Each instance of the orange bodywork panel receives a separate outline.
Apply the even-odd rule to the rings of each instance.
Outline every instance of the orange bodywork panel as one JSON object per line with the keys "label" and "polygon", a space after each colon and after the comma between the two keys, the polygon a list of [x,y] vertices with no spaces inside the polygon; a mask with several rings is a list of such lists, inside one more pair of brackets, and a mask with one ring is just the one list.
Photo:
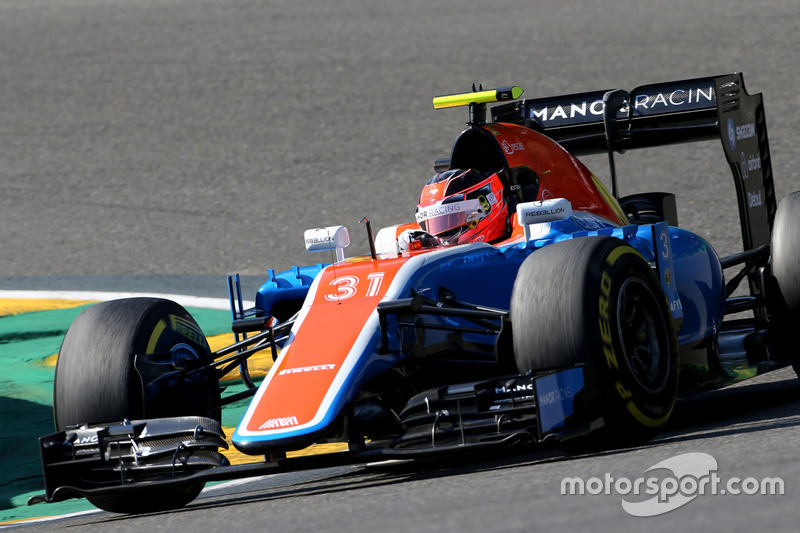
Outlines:
{"label": "orange bodywork panel", "polygon": [[529,128],[512,124],[488,124],[485,129],[493,135],[502,149],[510,170],[520,167],[528,167],[539,177],[540,185],[537,200],[544,200],[556,198],[568,198],[572,204],[573,209],[598,215],[615,224],[623,225],[629,223],[618,203],[603,185],[583,163],[550,138]]}

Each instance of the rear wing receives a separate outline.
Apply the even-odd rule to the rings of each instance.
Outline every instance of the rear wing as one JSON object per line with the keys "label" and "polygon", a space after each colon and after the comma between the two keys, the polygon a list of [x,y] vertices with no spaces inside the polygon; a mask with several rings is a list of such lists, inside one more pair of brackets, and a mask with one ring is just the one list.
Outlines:
{"label": "rear wing", "polygon": [[630,92],[620,90],[588,92],[556,97],[521,100],[492,108],[492,121],[518,124],[542,131],[575,155],[620,152],[640,148],[719,139],[732,172],[737,194],[744,249],[749,250],[769,243],[776,205],[764,108],[761,94],[750,95],[746,91],[741,73],[669,82],[642,86]]}

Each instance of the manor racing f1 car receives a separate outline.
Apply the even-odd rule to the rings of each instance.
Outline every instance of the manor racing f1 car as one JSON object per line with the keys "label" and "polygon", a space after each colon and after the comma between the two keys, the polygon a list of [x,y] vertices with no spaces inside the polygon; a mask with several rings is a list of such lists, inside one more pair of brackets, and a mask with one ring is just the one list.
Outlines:
{"label": "manor racing f1 car", "polygon": [[[613,90],[523,101],[518,87],[437,97],[434,107],[468,106],[470,122],[423,191],[415,221],[372,232],[369,222],[363,225],[370,256],[345,258],[351,234],[340,225],[305,232],[307,249],[336,252],[335,262],[269,273],[251,308],[244,310],[237,276],[228,279],[236,344],[212,353],[201,330],[183,308],[167,300],[140,298],[100,303],[83,311],[66,334],[59,354],[54,389],[55,434],[40,439],[46,492],[31,503],[85,497],[100,508],[120,512],[139,512],[181,506],[194,499],[207,481],[331,465],[420,458],[523,445],[626,446],[651,438],[668,421],[677,396],[716,388],[798,361],[788,337],[800,315],[800,192],[776,204],[762,97],[746,93],[740,74],[645,85],[630,92]],[[744,251],[721,259],[703,238],[678,226],[674,194],[655,192],[619,197],[616,188],[614,155],[633,148],[720,139],[736,187]],[[264,460],[232,466],[218,450],[229,447],[220,423],[220,407],[252,395],[252,401],[230,440],[238,450]],[[607,152],[613,181],[610,192],[575,156]],[[348,451],[287,459],[287,452],[326,442],[346,442]],[[251,378],[247,359],[257,352],[270,353],[275,362],[259,385]],[[245,386],[240,393],[222,395],[219,379],[237,369]],[[732,296],[744,281],[747,295]]]}

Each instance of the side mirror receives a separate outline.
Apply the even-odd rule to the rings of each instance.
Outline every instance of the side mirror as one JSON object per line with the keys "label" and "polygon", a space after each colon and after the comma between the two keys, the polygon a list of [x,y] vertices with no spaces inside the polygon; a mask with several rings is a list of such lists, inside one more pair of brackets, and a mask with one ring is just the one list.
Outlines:
{"label": "side mirror", "polygon": [[572,210],[571,203],[566,199],[562,198],[522,203],[517,205],[517,219],[519,224],[524,227],[526,241],[530,240],[530,225],[563,220],[569,218],[572,214]]}
{"label": "side mirror", "polygon": [[337,262],[344,261],[344,250],[350,243],[349,232],[345,226],[333,226],[323,228],[309,229],[304,232],[304,240],[307,251],[312,252],[331,250],[336,250]]}

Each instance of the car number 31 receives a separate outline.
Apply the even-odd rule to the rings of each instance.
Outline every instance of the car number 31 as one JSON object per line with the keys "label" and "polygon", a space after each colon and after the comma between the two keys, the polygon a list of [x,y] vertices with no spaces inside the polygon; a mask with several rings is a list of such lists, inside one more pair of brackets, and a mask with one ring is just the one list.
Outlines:
{"label": "car number 31", "polygon": [[[329,282],[330,287],[335,287],[335,291],[324,295],[325,300],[332,302],[339,302],[351,298],[357,294],[358,290],[357,288],[361,280],[358,276],[350,275],[335,278]],[[374,272],[366,275],[368,282],[365,297],[369,298],[378,296],[381,288],[384,276],[384,272]]]}

